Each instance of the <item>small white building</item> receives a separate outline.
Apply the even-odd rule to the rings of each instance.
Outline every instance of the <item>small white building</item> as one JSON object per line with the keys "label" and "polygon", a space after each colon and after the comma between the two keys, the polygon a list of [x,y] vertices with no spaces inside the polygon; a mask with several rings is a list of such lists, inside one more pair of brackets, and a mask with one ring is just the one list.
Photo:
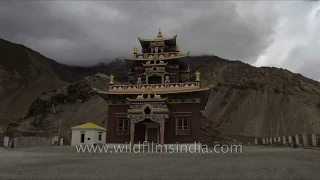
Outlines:
{"label": "small white building", "polygon": [[72,129],[72,136],[71,145],[86,144],[92,145],[95,144],[105,144],[106,142],[106,129],[95,124],[91,123],[88,123],[80,125],[70,128]]}

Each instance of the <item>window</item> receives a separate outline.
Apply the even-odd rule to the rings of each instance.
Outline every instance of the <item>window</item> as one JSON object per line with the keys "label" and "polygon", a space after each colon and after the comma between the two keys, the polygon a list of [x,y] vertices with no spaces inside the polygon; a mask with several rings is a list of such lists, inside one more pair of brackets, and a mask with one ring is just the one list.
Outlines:
{"label": "window", "polygon": [[102,139],[102,132],[99,132],[98,140],[101,141]]}
{"label": "window", "polygon": [[179,113],[174,116],[176,116],[175,120],[176,118],[176,126],[175,130],[177,131],[175,131],[176,133],[174,134],[179,135],[190,135],[190,113]]}
{"label": "window", "polygon": [[129,120],[128,118],[120,117],[122,118],[117,118],[117,135],[129,135]]}

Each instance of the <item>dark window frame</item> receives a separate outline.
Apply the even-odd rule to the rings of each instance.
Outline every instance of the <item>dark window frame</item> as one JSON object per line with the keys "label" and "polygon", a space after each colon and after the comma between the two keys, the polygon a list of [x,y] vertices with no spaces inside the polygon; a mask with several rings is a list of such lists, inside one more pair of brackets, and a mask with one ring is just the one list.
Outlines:
{"label": "dark window frame", "polygon": [[116,122],[116,135],[119,136],[128,136],[130,133],[130,121],[129,121],[130,119],[126,117],[120,116],[115,119],[117,119]]}
{"label": "dark window frame", "polygon": [[189,112],[176,112],[178,113],[174,113],[175,121],[175,135],[178,136],[190,136],[191,134],[191,113]]}

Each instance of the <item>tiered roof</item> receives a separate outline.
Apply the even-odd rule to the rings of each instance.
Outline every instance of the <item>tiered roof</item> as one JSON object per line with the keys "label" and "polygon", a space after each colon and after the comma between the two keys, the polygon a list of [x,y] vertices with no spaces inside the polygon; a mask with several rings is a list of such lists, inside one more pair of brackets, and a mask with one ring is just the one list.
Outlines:
{"label": "tiered roof", "polygon": [[128,60],[133,61],[131,60],[138,61],[149,61],[153,59],[155,54],[157,54],[159,60],[166,60],[177,59],[185,57],[189,55],[190,51],[186,54],[180,54],[179,51],[180,51],[179,48],[176,43],[177,35],[174,36],[170,38],[164,38],[162,35],[161,29],[160,28],[156,38],[150,39],[140,38],[138,37],[140,43],[142,48],[146,48],[150,47],[150,44],[154,42],[159,42],[163,41],[165,45],[169,45],[173,47],[177,47],[177,49],[176,50],[171,52],[153,53],[145,53],[137,54],[136,51],[137,50],[135,46],[134,50],[135,48],[134,53],[135,53],[134,57],[127,57],[121,56],[126,60]]}
{"label": "tiered roof", "polygon": [[140,38],[138,37],[139,40],[142,47],[145,48],[149,47],[150,43],[150,42],[163,41],[165,42],[165,44],[176,46],[176,41],[177,35],[174,36],[170,38],[163,38],[162,33],[160,28],[158,33],[157,38],[151,39]]}

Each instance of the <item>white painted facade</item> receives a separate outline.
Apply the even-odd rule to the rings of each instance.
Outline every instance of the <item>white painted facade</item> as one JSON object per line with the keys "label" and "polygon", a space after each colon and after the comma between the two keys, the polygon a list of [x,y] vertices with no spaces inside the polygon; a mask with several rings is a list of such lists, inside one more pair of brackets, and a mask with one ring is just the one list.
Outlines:
{"label": "white painted facade", "polygon": [[[72,136],[71,145],[86,144],[90,145],[97,144],[105,144],[106,142],[106,132],[105,130],[91,129],[72,129]],[[99,135],[101,135],[101,137],[99,140]]]}

